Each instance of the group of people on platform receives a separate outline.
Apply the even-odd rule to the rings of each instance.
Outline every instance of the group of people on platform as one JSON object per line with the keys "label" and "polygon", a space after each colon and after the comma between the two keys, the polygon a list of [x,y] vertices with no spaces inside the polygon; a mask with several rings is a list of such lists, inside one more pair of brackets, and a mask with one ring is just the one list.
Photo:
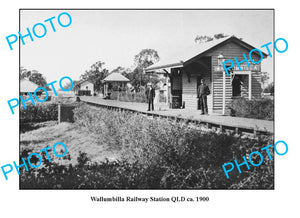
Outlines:
{"label": "group of people on platform", "polygon": [[[205,84],[205,80],[203,79],[201,79],[200,84],[197,88],[198,107],[201,111],[202,113],[200,114],[208,114],[207,99],[207,95],[211,94],[210,93],[209,87]],[[155,90],[154,86],[150,83],[148,83],[145,93],[147,98],[148,104],[148,111],[154,110],[154,106]]]}

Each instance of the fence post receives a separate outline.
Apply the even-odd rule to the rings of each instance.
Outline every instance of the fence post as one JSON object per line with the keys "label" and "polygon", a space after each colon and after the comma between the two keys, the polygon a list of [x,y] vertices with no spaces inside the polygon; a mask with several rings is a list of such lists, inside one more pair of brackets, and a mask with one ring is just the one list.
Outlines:
{"label": "fence post", "polygon": [[59,103],[58,106],[58,123],[61,123],[61,103]]}

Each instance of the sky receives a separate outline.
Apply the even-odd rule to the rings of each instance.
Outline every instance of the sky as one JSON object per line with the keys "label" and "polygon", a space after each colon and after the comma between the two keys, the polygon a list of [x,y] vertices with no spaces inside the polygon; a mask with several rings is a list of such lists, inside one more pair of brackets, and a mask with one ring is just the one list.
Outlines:
{"label": "sky", "polygon": [[[64,76],[69,76],[74,80],[78,80],[83,73],[94,63],[98,61],[105,62],[105,67],[111,71],[119,66],[126,67],[134,67],[134,56],[143,49],[148,48],[155,49],[161,58],[166,57],[195,44],[194,40],[197,35],[213,35],[217,33],[223,33],[229,35],[234,35],[257,48],[269,42],[273,42],[273,10],[268,10],[62,10],[21,10],[20,15],[20,31],[24,36],[28,27],[32,32],[32,27],[37,23],[43,23],[48,30],[44,38],[35,38],[32,42],[29,37],[24,38],[25,44],[20,47],[20,62],[23,67],[29,70],[37,70],[45,76],[48,83],[57,80]],[[62,27],[58,24],[57,17],[62,11],[70,14],[73,22],[67,27]],[[262,62],[262,71],[269,73],[272,81],[273,75],[273,59],[269,57]],[[55,16],[53,23],[57,32],[53,32],[49,22],[45,23],[44,20]],[[66,25],[68,21],[66,16],[61,16],[61,22]],[[38,34],[42,34],[41,30],[39,26],[36,30]]]}

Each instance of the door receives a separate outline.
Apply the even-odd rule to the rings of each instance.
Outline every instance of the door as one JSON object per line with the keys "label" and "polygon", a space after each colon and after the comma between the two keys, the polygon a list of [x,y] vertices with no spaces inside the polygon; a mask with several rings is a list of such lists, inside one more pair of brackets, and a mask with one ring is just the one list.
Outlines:
{"label": "door", "polygon": [[233,80],[232,81],[232,96],[233,98],[240,97],[244,97],[248,96],[249,91],[248,90],[248,75],[238,74],[240,75],[235,75]]}
{"label": "door", "polygon": [[182,106],[182,75],[180,69],[172,69],[171,71],[171,75],[172,79],[171,82],[171,86],[172,104],[172,108],[181,108]]}
{"label": "door", "polygon": [[[198,89],[201,83],[201,79],[204,78],[200,75],[201,76],[197,76],[197,84],[196,91],[196,95],[198,98]],[[197,110],[200,110],[201,108],[199,99],[197,98]]]}

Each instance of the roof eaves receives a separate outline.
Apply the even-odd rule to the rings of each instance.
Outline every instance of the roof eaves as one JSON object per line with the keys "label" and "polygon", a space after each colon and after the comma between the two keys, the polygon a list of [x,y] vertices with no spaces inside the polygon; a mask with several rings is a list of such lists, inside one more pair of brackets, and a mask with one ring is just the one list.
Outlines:
{"label": "roof eaves", "polygon": [[[129,82],[130,80],[126,77],[120,73],[111,73],[111,74],[104,78],[103,81],[106,82]],[[114,76],[115,77],[111,76],[114,74],[115,75],[119,74],[118,77]]]}
{"label": "roof eaves", "polygon": [[151,66],[145,69],[146,74],[147,73],[151,72],[155,70],[163,69],[173,67],[183,67],[183,63],[184,63],[182,60],[181,62],[169,64],[159,66],[151,67]]}

